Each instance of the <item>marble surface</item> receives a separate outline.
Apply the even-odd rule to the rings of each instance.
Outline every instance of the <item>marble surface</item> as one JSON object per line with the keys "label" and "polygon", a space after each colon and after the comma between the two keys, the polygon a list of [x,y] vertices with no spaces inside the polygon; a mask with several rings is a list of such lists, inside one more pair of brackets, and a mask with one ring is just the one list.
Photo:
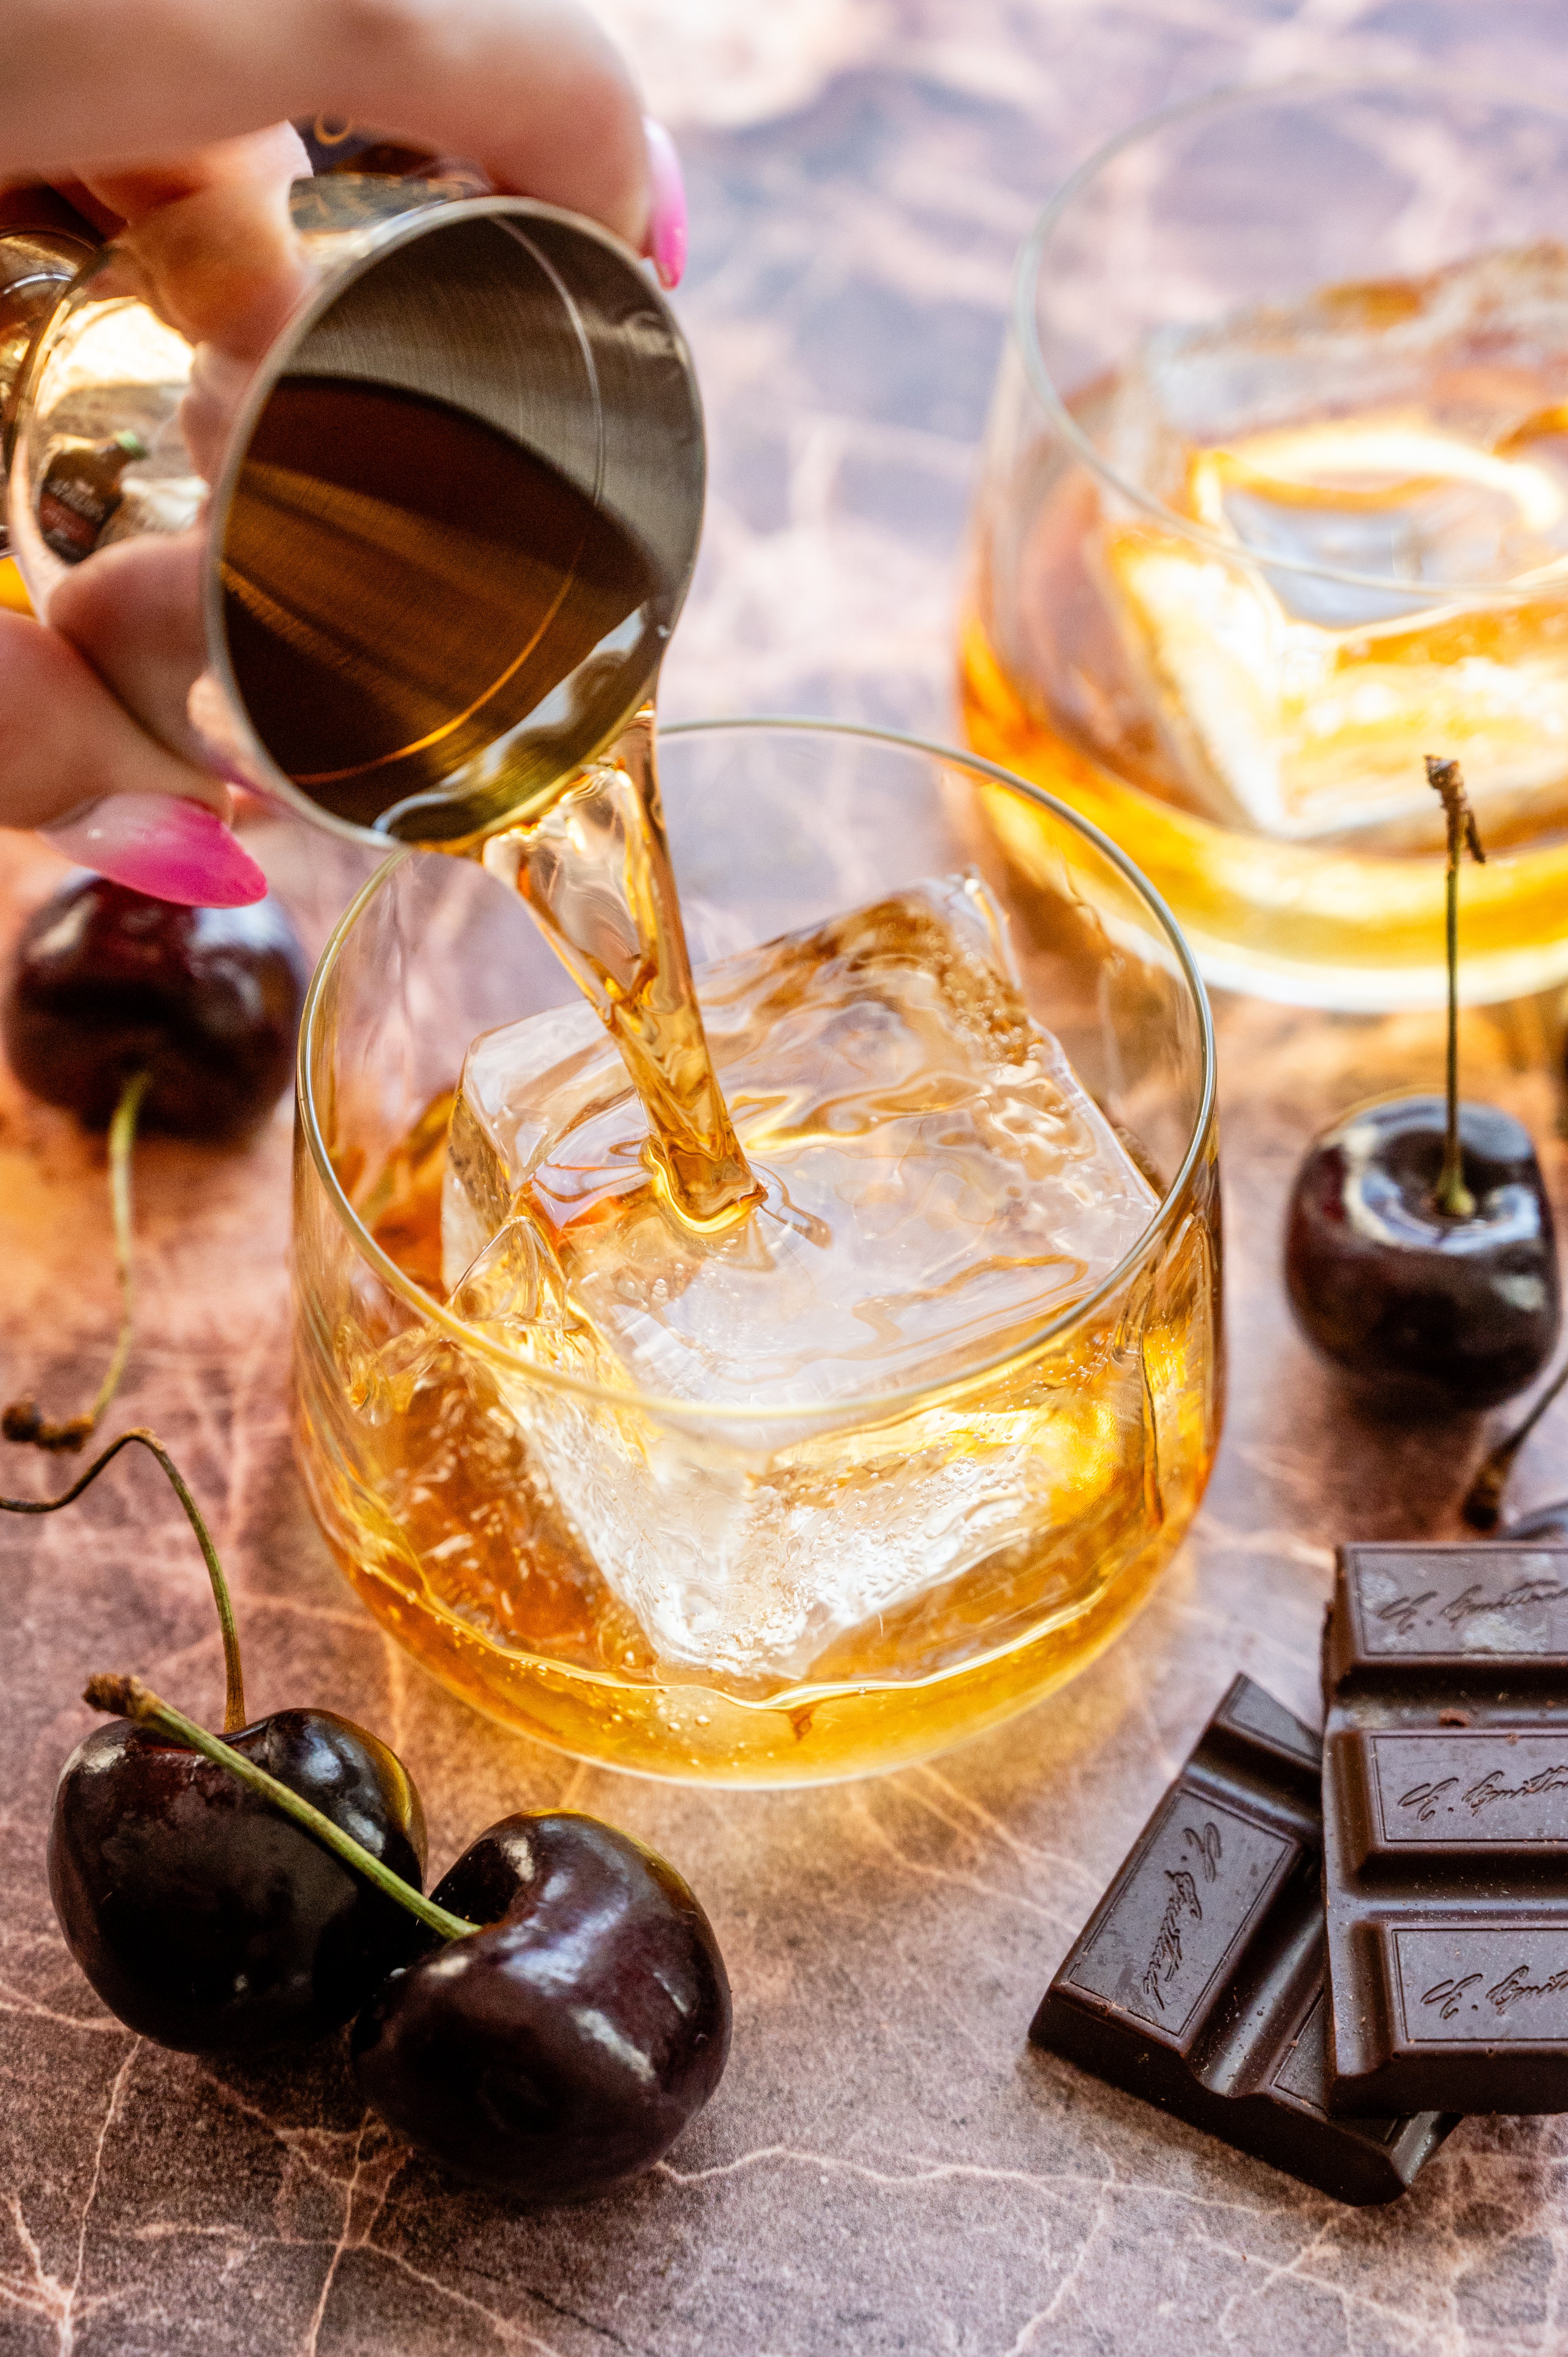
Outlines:
{"label": "marble surface", "polygon": [[[220,1657],[190,1535],[151,1463],[122,1463],[70,1516],[0,1530],[5,1702],[0,1719],[0,2341],[3,2357],[1058,2357],[1116,2350],[1512,2357],[1568,2348],[1568,2124],[1467,2121],[1395,2209],[1353,2213],[1030,2050],[1025,2034],[1036,2000],[1104,1881],[1238,1667],[1310,1716],[1332,1544],[1348,1535],[1447,1534],[1478,1430],[1401,1434],[1356,1423],[1291,1331],[1277,1278],[1280,1208],[1301,1145],[1337,1108],[1440,1061],[1430,1020],[1338,1021],[1230,1001],[1219,1011],[1234,1381],[1225,1447],[1197,1530],[1140,1623],[1076,1686],[1012,1726],[932,1765],[853,1787],[758,1798],[669,1789],[597,1772],[502,1735],[448,1699],[376,1634],[338,1580],[305,1513],[286,1444],[286,1120],[239,1158],[155,1143],[140,1157],[141,1327],[123,1411],[163,1431],[209,1510],[236,1587],[255,1706],[320,1700],[379,1728],[410,1761],[426,1799],[437,1866],[504,1810],[569,1802],[624,1823],[686,1870],[714,1917],[736,1986],[735,2054],[717,2099],[652,2177],[596,2208],[527,2216],[444,2182],[364,2115],[338,2046],[285,2066],[220,2068],[135,2041],[103,2014],[62,1949],[43,1884],[43,1838],[54,1776],[90,1717],[75,1698],[89,1670],[135,1666],[200,1713],[220,1708]],[[615,0],[612,15],[682,136],[693,204],[693,268],[682,297],[709,399],[714,475],[706,553],[667,683],[674,711],[798,708],[950,729],[951,603],[970,465],[998,343],[1010,252],[1050,185],[1100,137],[1165,98],[1247,72],[1416,53],[1568,91],[1557,0]],[[0,1383],[62,1405],[91,1390],[112,1332],[112,1275],[100,1160],[71,1127],[0,1083]],[[1565,1210],[1557,1010],[1535,1005],[1466,1018],[1468,1073],[1530,1120]],[[317,936],[349,879],[279,829],[261,847]],[[6,931],[56,874],[45,853],[7,838],[0,883]],[[1568,1413],[1552,1415],[1520,1468],[1521,1503],[1564,1490]],[[11,1461],[10,1485],[47,1488],[46,1468]]]}

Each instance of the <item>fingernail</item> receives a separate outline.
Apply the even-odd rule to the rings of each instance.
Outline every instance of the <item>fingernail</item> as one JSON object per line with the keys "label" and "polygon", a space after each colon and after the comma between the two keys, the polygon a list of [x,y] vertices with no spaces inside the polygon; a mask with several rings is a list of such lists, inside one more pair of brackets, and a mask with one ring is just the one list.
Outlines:
{"label": "fingernail", "polygon": [[653,118],[645,115],[643,121],[652,192],[649,229],[650,253],[662,286],[668,290],[680,285],[687,257],[687,208],[682,175],[678,155],[668,131]]}
{"label": "fingernail", "polygon": [[249,904],[265,897],[267,879],[233,834],[206,804],[182,798],[142,791],[109,796],[43,831],[45,839],[68,857],[116,882],[174,903],[225,908]]}

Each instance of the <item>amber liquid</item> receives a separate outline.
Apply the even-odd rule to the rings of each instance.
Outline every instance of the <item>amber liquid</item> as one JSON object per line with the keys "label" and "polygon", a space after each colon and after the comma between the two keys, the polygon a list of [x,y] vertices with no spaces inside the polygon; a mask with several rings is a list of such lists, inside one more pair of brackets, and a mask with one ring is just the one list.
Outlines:
{"label": "amber liquid", "polygon": [[[959,689],[966,739],[979,754],[1045,788],[1111,835],[1169,903],[1210,983],[1293,1003],[1369,1011],[1439,1006],[1445,992],[1444,866],[1429,853],[1396,858],[1282,842],[1214,823],[1162,791],[1138,745],[1115,760],[1054,717],[1048,704],[1002,659],[975,599],[963,621]],[[1550,838],[1537,847],[1507,845],[1464,876],[1462,996],[1469,1003],[1488,1003],[1541,991],[1568,979],[1568,844]],[[993,814],[999,838],[1020,874],[1050,884],[1049,848],[1014,798],[998,797]]]}
{"label": "amber liquid", "polygon": [[[1476,792],[1488,861],[1464,877],[1462,993],[1476,1003],[1522,996],[1568,978],[1568,773],[1562,745],[1568,708],[1568,597],[1560,580],[1510,604],[1454,599],[1434,609],[1342,615],[1294,612],[1290,583],[1256,589],[1147,522],[1115,517],[1085,469],[1065,466],[1047,482],[1026,527],[998,526],[991,544],[1009,551],[1004,579],[983,552],[961,631],[960,684],[965,735],[977,751],[1059,796],[1120,844],[1168,900],[1209,982],[1288,1001],[1367,1010],[1441,1005],[1446,989],[1441,813],[1423,792],[1423,753],[1460,757]],[[1261,503],[1251,482],[1272,465],[1295,467],[1302,479],[1268,486],[1269,529],[1282,544],[1295,531],[1308,557],[1341,529],[1340,562],[1384,571],[1402,528],[1412,541],[1441,500],[1481,502],[1472,474],[1490,468],[1487,495],[1505,511],[1541,500],[1566,476],[1561,411],[1532,418],[1532,436],[1471,451],[1459,431],[1349,414],[1258,436],[1255,468],[1235,448],[1194,448],[1182,506],[1208,525],[1228,507],[1251,524]],[[1273,736],[1285,791],[1279,813],[1227,804],[1222,779],[1201,790],[1201,738],[1232,748],[1253,729],[1259,743]],[[1049,868],[1021,804],[997,811],[1006,849],[1026,876]],[[1078,404],[1091,436],[1116,397],[1114,385]],[[1310,812],[1315,780],[1337,761],[1342,787]],[[1356,474],[1358,447],[1389,452],[1385,473]],[[1488,774],[1511,769],[1529,782],[1487,791]],[[1409,780],[1398,819],[1378,818]]]}
{"label": "amber liquid", "polygon": [[[227,637],[237,690],[260,738],[280,768],[325,808],[360,824],[376,824],[538,711],[609,635],[657,603],[660,592],[645,551],[567,477],[485,421],[424,395],[360,381],[300,376],[280,380],[259,419],[236,487],[221,558]],[[514,760],[509,784],[549,782],[548,730],[526,755],[543,775],[520,779]],[[426,840],[416,813],[392,831]],[[595,682],[585,673],[567,692],[591,695]]]}
{"label": "amber liquid", "polygon": [[[284,771],[329,810],[371,823],[536,709],[654,595],[650,568],[631,536],[554,468],[481,419],[425,396],[364,381],[299,376],[280,380],[258,421],[235,491],[222,563],[228,642],[238,689],[259,734]],[[739,1214],[757,1193],[712,1070],[694,993],[660,810],[650,714],[618,748],[552,802],[559,779],[543,779],[544,817],[488,843],[485,864],[518,889],[617,1041],[649,1117],[650,1158],[672,1208],[693,1225],[710,1227]]]}
{"label": "amber liquid", "polygon": [[663,1200],[687,1227],[710,1232],[731,1225],[762,1192],[746,1164],[713,1064],[695,990],[664,828],[655,766],[653,708],[647,707],[604,760],[593,765],[534,824],[490,838],[484,847],[484,865],[517,890],[617,1044],[648,1120],[646,1155]]}
{"label": "amber liquid", "polygon": [[[372,1612],[445,1683],[506,1724],[583,1756],[645,1772],[734,1783],[789,1783],[851,1776],[923,1756],[1004,1718],[1077,1674],[1138,1610],[1192,1519],[1217,1442],[1220,1388],[1216,1282],[1217,1203],[1212,1163],[1201,1164],[1134,1277],[1051,1349],[978,1381],[955,1381],[913,1413],[779,1449],[753,1471],[786,1509],[840,1529],[849,1547],[886,1523],[886,1500],[912,1466],[938,1480],[969,1462],[982,1489],[1026,1449],[1040,1469],[1038,1525],[1026,1539],[843,1631],[814,1655],[805,1674],[744,1677],[668,1663],[611,1587],[573,1523],[573,1493],[540,1478],[528,1389],[433,1319],[413,1321],[393,1302],[392,1323],[338,1256],[353,1248],[319,1209],[308,1156],[301,1156],[296,1251],[303,1308],[297,1396],[302,1462],[318,1517],[350,1581]],[[443,1297],[442,1195],[454,1099],[441,1096],[379,1171],[341,1173],[375,1242],[427,1293]],[[629,1456],[668,1462],[670,1435],[628,1400],[606,1411]],[[679,1522],[703,1507],[697,1490],[671,1489],[665,1512]],[[328,1330],[314,1305],[337,1304]]]}
{"label": "amber liquid", "polygon": [[[1081,1515],[919,1598],[833,1646],[804,1682],[752,1694],[664,1668],[534,1474],[526,1440],[484,1361],[428,1325],[387,1339],[384,1329],[341,1324],[324,1355],[303,1330],[296,1405],[302,1465],[318,1519],[348,1578],[370,1610],[442,1682],[506,1726],[580,1756],[639,1772],[733,1785],[785,1785],[856,1776],[924,1757],[1004,1719],[1078,1674],[1138,1612],[1186,1531],[1204,1489],[1218,1436],[1221,1381],[1215,1288],[1217,1194],[1207,1165],[1127,1299],[1040,1363],[895,1426],[887,1446],[982,1451],[1041,1409],[1075,1415],[1085,1497]],[[440,1197],[452,1099],[440,1098],[358,1200],[379,1244],[424,1288],[440,1294]],[[332,1297],[338,1282],[314,1257],[313,1178],[302,1157],[297,1275],[306,1299]],[[845,1511],[876,1477],[875,1463],[859,1466],[845,1465]]]}

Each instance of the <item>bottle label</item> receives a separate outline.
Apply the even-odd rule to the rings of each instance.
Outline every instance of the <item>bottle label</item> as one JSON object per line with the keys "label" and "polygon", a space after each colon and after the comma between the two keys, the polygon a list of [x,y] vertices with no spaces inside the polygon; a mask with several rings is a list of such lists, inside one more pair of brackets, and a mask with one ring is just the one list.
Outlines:
{"label": "bottle label", "polygon": [[92,451],[84,456],[73,453],[57,457],[47,472],[39,493],[38,517],[40,532],[47,545],[66,563],[78,564],[93,552],[104,528],[124,497],[116,474],[134,453],[115,451],[107,467],[103,451]]}

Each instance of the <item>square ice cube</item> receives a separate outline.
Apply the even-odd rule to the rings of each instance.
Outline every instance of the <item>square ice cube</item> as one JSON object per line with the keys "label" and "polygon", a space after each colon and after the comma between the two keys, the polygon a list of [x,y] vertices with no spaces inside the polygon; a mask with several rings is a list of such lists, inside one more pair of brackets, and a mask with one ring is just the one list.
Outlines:
{"label": "square ice cube", "polygon": [[[605,1400],[508,1375],[501,1388],[564,1511],[664,1660],[748,1678],[800,1676],[835,1638],[1027,1536],[1048,1499],[1115,1454],[1085,1447],[1081,1400],[1069,1416],[992,1415],[972,1397],[956,1415],[878,1421],[853,1403],[974,1372],[1085,1297],[1136,1244],[1156,1207],[1152,1190],[1049,1036],[1029,1017],[1009,961],[1000,911],[978,878],[934,882],[710,966],[696,978],[710,1044],[738,1132],[767,1199],[733,1230],[693,1236],[664,1205],[641,1155],[647,1126],[617,1055],[587,1006],[563,1009],[486,1034],[469,1051],[453,1127],[444,1203],[445,1260],[456,1306],[546,1366],[601,1387]],[[649,1415],[634,1394],[678,1405]]]}
{"label": "square ice cube", "polygon": [[1171,750],[1202,809],[1278,837],[1309,842],[1379,830],[1378,849],[1406,850],[1442,840],[1441,816],[1425,785],[1422,753],[1459,758],[1484,827],[1527,823],[1568,797],[1568,415],[1557,397],[1568,377],[1568,253],[1546,247],[1482,256],[1403,287],[1337,288],[1203,328],[1160,329],[1116,391],[1106,436],[1109,457],[1236,551],[1226,557],[1135,517],[1108,518],[1099,560],[1109,602]]}

